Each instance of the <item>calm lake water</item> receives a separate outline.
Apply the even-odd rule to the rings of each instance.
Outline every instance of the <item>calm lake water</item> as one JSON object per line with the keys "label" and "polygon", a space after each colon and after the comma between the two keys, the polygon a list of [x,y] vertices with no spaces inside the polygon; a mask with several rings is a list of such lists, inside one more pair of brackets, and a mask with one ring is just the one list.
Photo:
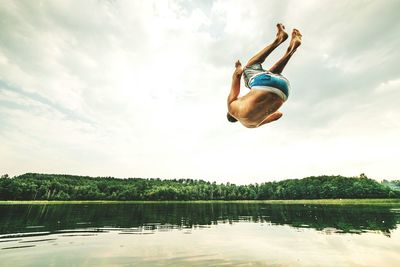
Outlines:
{"label": "calm lake water", "polygon": [[400,206],[279,205],[275,204],[233,203],[179,203],[170,204],[150,203],[148,204],[82,204],[50,205],[0,205],[0,266],[182,266],[400,266]]}

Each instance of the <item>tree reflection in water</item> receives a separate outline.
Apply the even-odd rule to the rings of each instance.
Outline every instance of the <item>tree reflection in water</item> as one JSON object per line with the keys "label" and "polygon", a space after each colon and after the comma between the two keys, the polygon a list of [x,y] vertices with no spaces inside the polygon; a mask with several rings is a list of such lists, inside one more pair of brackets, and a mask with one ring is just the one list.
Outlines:
{"label": "tree reflection in water", "polygon": [[174,229],[205,227],[222,223],[238,223],[242,222],[269,223],[276,225],[287,225],[298,228],[311,228],[328,233],[349,233],[380,232],[390,237],[391,230],[395,229],[400,221],[400,214],[390,207],[382,206],[348,205],[344,206],[336,205],[291,205],[248,203],[213,203],[158,203],[136,204],[77,204],[43,205],[0,205],[0,234],[4,237],[12,233],[57,232],[64,230],[91,229],[96,231],[111,228],[118,228],[122,229],[133,228],[144,230],[158,230],[162,231]]}

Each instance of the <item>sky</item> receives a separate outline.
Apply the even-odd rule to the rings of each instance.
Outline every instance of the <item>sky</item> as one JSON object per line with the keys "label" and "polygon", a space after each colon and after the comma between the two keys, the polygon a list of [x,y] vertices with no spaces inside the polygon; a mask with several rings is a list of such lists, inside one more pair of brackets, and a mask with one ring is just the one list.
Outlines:
{"label": "sky", "polygon": [[[400,139],[400,52],[400,21],[398,17],[400,1],[235,1],[161,1],[80,0],[57,1],[27,1],[4,1],[0,7],[0,173],[14,176],[29,172],[98,176],[158,178],[188,178],[243,184],[321,175],[357,176],[362,173],[374,179],[399,179]],[[256,129],[248,129],[237,123],[229,123],[226,118],[226,99],[229,92],[234,63],[238,59],[245,63],[251,56],[274,39],[277,22],[282,22],[289,33],[295,27],[302,32],[303,42],[282,73],[291,81],[290,97],[280,110],[284,114],[280,120]],[[287,40],[269,56],[263,66],[268,69],[283,55],[288,45]],[[248,92],[242,83],[241,96]]]}

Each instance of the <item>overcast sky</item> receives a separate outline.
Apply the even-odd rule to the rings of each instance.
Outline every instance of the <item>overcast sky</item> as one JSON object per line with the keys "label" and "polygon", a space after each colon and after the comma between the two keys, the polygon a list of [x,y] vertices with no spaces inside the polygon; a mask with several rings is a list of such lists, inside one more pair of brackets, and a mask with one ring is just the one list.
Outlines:
{"label": "overcast sky", "polygon": [[[15,176],[26,172],[57,173],[97,176],[131,177],[190,178],[242,184],[326,174],[331,175],[357,176],[361,173],[376,179],[399,179],[400,139],[400,21],[398,16],[400,1],[144,1],[28,1],[2,1],[0,8],[0,173]],[[291,82],[292,90],[288,100],[281,109],[283,116],[279,121],[256,129],[247,129],[238,123],[232,124],[226,120],[226,101],[235,59],[245,62],[258,50],[274,39],[276,22],[283,22],[289,32],[294,26],[303,33],[303,42],[283,73]],[[263,63],[266,69],[283,55],[288,44],[287,40]],[[247,92],[242,83],[243,95]]]}

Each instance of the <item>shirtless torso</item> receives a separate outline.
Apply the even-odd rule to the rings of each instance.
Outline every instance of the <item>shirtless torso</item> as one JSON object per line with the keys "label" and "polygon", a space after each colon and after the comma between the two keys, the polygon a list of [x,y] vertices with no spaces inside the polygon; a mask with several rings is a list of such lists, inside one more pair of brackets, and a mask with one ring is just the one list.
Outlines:
{"label": "shirtless torso", "polygon": [[[232,122],[240,121],[243,126],[250,128],[254,128],[279,119],[283,114],[277,110],[283,105],[285,100],[279,95],[273,92],[266,90],[261,90],[253,88],[245,95],[241,97],[238,97],[240,92],[240,81],[244,70],[239,60],[235,64],[235,70],[232,77],[232,81],[231,90],[227,100],[228,108],[227,119]],[[277,25],[278,31],[276,37],[272,44],[269,45],[252,57],[246,65],[245,72],[248,67],[252,71],[259,71],[263,72],[261,65],[272,51],[287,39],[288,35],[284,30],[284,26],[281,24]],[[290,58],[301,43],[301,34],[297,29],[293,29],[292,36],[290,44],[285,54],[268,72],[273,75],[277,74],[279,80],[279,76],[283,70]],[[288,93],[286,90],[286,99]],[[252,70],[251,68],[255,66]]]}
{"label": "shirtless torso", "polygon": [[228,110],[231,115],[247,128],[254,128],[273,121],[279,119],[283,114],[277,111],[283,104],[283,100],[277,95],[271,92],[267,92],[260,90],[251,90],[249,93],[241,97],[230,103]]}

